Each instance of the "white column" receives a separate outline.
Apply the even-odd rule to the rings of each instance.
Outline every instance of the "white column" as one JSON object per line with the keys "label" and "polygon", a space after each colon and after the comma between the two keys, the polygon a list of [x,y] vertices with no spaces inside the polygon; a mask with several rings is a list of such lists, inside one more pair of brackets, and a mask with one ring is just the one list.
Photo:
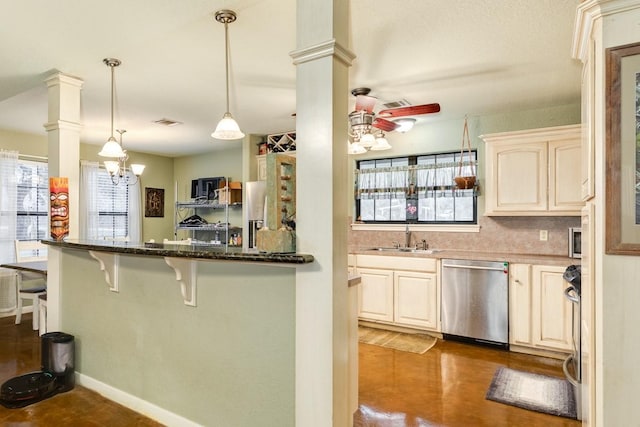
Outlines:
{"label": "white column", "polygon": [[348,49],[349,2],[341,0],[298,0],[297,5],[297,50],[291,53],[297,68],[296,132],[297,136],[297,205],[296,220],[297,248],[298,252],[314,254],[315,263],[296,269],[296,426],[351,426],[353,417],[348,408],[348,336],[347,238],[348,224],[346,201],[347,197],[347,161],[348,69],[354,56]]}
{"label": "white column", "polygon": [[[48,162],[49,177],[67,177],[69,181],[69,238],[77,238],[79,234],[79,162],[80,132],[81,128],[80,119],[80,93],[83,81],[77,78],[60,73],[56,73],[45,79],[48,89],[48,122],[44,125],[48,136]],[[47,328],[50,332],[59,330],[59,302],[60,270],[60,249],[48,249],[47,306]]]}

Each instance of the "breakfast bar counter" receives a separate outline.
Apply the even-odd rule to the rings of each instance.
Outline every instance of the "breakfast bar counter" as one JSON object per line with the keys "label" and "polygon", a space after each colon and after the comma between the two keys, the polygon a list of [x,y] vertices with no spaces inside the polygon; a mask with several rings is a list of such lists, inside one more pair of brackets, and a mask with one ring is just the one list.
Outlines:
{"label": "breakfast bar counter", "polygon": [[198,244],[187,245],[137,242],[69,240],[43,242],[48,245],[49,300],[48,327],[76,336],[76,379],[78,383],[167,425],[195,426],[204,425],[251,425],[259,413],[264,425],[295,426],[296,294],[306,281],[296,276],[318,263],[313,256],[299,253],[262,253]]}
{"label": "breakfast bar counter", "polygon": [[122,254],[164,257],[191,258],[203,260],[236,261],[265,263],[306,264],[314,261],[314,257],[308,254],[288,253],[272,253],[252,251],[244,251],[240,248],[200,243],[186,244],[169,244],[149,242],[134,242],[99,240],[70,240],[61,241],[45,240],[41,241],[46,244],[68,249],[75,249]]}

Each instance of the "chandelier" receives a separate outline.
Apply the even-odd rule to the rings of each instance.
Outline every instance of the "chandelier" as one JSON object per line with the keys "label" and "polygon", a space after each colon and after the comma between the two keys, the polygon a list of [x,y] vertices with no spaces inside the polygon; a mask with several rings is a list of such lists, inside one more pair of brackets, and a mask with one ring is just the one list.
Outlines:
{"label": "chandelier", "polygon": [[116,131],[120,134],[120,138],[119,147],[122,154],[117,161],[104,161],[105,168],[106,168],[114,185],[118,185],[122,182],[128,185],[135,185],[138,181],[138,177],[144,172],[145,165],[141,164],[132,164],[127,168],[127,161],[129,157],[126,151],[122,147],[122,134],[126,132],[126,130],[117,129]]}
{"label": "chandelier", "polygon": [[349,148],[349,154],[361,154],[370,150],[375,151],[380,151],[387,150],[392,148],[388,142],[382,130],[373,127],[374,114],[362,109],[349,114],[349,137],[350,141]]}
{"label": "chandelier", "polygon": [[215,131],[211,135],[213,138],[223,140],[234,140],[243,138],[245,135],[240,129],[238,124],[233,118],[230,112],[229,103],[229,52],[228,29],[228,24],[234,22],[237,17],[234,11],[228,10],[220,10],[215,13],[215,20],[225,25],[224,26],[225,32],[225,64],[226,86],[226,110],[222,118],[216,127]]}
{"label": "chandelier", "polygon": [[[130,170],[127,166],[126,163],[129,158],[122,146],[122,135],[127,130],[116,130],[120,135],[120,142],[116,141],[114,134],[114,99],[115,95],[114,76],[114,68],[121,64],[120,60],[113,58],[106,58],[102,61],[110,68],[111,74],[111,134],[107,141],[98,155],[105,157],[116,158],[118,160],[103,161],[104,165],[109,174],[114,185],[117,185],[122,182],[128,185],[133,185],[137,182],[146,165],[138,164],[132,164]],[[131,171],[133,174],[133,179],[131,176]]]}

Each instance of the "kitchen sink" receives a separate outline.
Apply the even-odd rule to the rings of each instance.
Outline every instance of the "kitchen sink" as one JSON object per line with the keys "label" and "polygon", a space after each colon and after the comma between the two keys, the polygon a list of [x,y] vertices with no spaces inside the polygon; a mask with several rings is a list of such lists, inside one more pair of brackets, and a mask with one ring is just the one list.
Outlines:
{"label": "kitchen sink", "polygon": [[436,253],[442,251],[439,249],[421,249],[409,247],[378,247],[374,248],[371,248],[371,250],[385,252],[395,252],[414,253],[431,254]]}

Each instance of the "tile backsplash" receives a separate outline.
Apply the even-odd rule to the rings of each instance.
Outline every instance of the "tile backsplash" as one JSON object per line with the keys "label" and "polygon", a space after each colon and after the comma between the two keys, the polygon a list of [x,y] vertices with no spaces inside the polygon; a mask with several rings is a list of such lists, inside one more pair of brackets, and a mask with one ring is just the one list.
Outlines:
{"label": "tile backsplash", "polygon": [[[419,243],[425,239],[430,248],[449,250],[473,250],[483,252],[510,253],[541,255],[568,256],[568,227],[580,227],[580,217],[484,217],[479,218],[480,231],[471,233],[461,232],[412,231],[411,238],[412,244]],[[400,242],[404,246],[405,238],[404,232],[398,231],[359,231],[349,230],[349,251],[382,246],[392,246],[393,242]],[[548,241],[540,241],[540,230],[548,230]]]}

